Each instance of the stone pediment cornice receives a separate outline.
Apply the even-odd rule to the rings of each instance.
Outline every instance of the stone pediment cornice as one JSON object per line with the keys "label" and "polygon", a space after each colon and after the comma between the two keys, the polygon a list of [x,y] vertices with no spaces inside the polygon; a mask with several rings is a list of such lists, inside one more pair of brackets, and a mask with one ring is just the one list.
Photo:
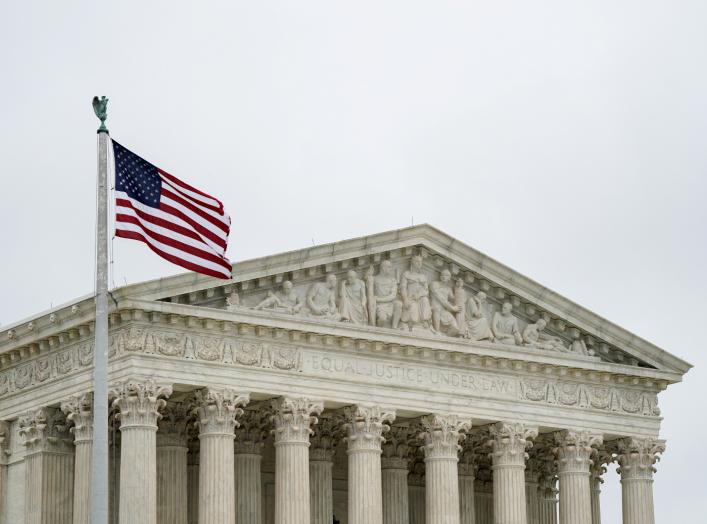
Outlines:
{"label": "stone pediment cornice", "polygon": [[[379,355],[404,356],[412,361],[420,361],[477,366],[486,369],[525,371],[550,376],[585,380],[602,384],[614,383],[646,387],[659,391],[681,379],[681,374],[648,368],[605,362],[596,357],[545,351],[539,349],[478,342],[377,328],[294,317],[272,315],[267,312],[250,310],[244,308],[234,311],[146,300],[123,300],[112,308],[110,315],[111,330],[133,324],[147,324],[157,328],[166,327],[211,332],[215,334],[251,334],[255,336],[321,346],[336,352],[337,348],[354,349],[359,352]],[[20,365],[25,361],[53,352],[82,340],[91,341],[94,323],[86,318],[76,325],[64,326],[65,330],[31,342],[0,355],[0,370]]]}
{"label": "stone pediment cornice", "polygon": [[[398,270],[413,254],[423,253],[427,272],[437,272],[450,268],[456,277],[463,278],[471,293],[482,289],[496,305],[508,300],[528,323],[541,318],[547,322],[549,331],[567,344],[572,333],[591,344],[589,352],[598,355],[615,369],[626,367],[631,368],[634,375],[640,375],[651,366],[667,373],[675,383],[690,368],[689,364],[613,324],[449,236],[427,225],[423,225],[237,263],[233,280],[224,284],[192,273],[126,287],[113,291],[113,307],[122,306],[130,301],[170,301],[176,305],[199,307],[203,309],[224,308],[227,296],[234,291],[249,299],[252,306],[269,292],[274,292],[286,280],[292,280],[302,291],[331,272],[345,275],[347,269],[356,269],[360,274],[370,267],[379,267],[382,260],[398,260]],[[17,325],[0,333],[0,354],[17,355],[18,350],[61,336],[93,315],[93,302],[91,298]],[[515,347],[504,348],[502,344],[487,344],[480,342],[473,347],[496,354],[511,353],[519,357],[538,352],[531,348]],[[329,323],[297,315],[295,322],[302,325],[313,325],[315,331],[358,330],[359,326],[339,325],[335,328]],[[433,345],[469,346],[464,342],[441,336],[426,336],[417,334],[413,336]],[[237,315],[251,315],[268,323],[268,318],[287,323],[282,315],[239,308]],[[384,329],[362,327],[363,333],[376,332],[378,337],[407,336],[401,333],[390,334]],[[543,358],[561,360],[581,357],[545,351]]]}

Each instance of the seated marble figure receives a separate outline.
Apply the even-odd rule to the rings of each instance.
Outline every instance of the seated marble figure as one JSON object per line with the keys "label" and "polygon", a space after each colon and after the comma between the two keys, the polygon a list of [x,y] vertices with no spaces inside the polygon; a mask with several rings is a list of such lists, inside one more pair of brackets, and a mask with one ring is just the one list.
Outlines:
{"label": "seated marble figure", "polygon": [[338,310],[336,302],[337,277],[334,273],[328,273],[324,282],[318,282],[313,284],[308,291],[306,299],[306,303],[309,315],[315,317],[337,321],[341,319],[341,315]]}
{"label": "seated marble figure", "polygon": [[567,352],[568,350],[560,338],[544,333],[543,331],[547,325],[547,322],[541,318],[537,322],[529,324],[526,326],[522,333],[523,345],[531,347],[536,347],[542,349]]}
{"label": "seated marble figure", "polygon": [[501,312],[496,312],[494,315],[491,328],[496,342],[505,344],[518,345],[522,345],[522,339],[517,318],[512,315],[512,304],[505,302],[502,306]]}
{"label": "seated marble figure", "polygon": [[259,310],[268,309],[283,313],[296,314],[301,310],[304,305],[298,295],[293,289],[293,285],[291,281],[287,280],[282,283],[281,290],[276,292],[268,291],[267,296],[252,309]]}

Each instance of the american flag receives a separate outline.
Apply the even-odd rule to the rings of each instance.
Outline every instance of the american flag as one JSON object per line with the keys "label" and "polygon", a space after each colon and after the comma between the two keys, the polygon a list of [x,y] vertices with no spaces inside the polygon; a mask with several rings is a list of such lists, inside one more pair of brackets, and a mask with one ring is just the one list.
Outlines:
{"label": "american flag", "polygon": [[165,259],[186,269],[218,278],[231,279],[232,266],[225,256],[230,226],[230,218],[219,200],[183,182],[143,159],[116,142],[112,140],[115,164],[116,236],[142,241],[153,251]]}

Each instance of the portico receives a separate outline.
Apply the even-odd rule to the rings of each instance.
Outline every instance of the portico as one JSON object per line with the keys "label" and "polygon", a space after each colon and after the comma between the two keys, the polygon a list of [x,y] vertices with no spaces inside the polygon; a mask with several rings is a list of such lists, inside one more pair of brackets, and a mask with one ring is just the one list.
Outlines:
{"label": "portico", "polygon": [[[620,464],[624,523],[653,523],[652,474],[666,443],[660,439],[659,393],[689,370],[689,365],[427,225],[238,264],[231,283],[187,275],[116,289],[110,317],[111,450],[112,516],[114,524],[198,523],[329,524],[335,518],[343,524],[599,524],[600,484],[609,461]],[[0,482],[0,523],[88,523],[83,492],[90,488],[92,320],[92,299],[81,300],[0,332]]]}

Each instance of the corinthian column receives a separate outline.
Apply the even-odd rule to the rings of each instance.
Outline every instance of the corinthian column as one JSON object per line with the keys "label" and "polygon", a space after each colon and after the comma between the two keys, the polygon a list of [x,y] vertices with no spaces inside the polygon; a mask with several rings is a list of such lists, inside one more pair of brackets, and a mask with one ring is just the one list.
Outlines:
{"label": "corinthian column", "polygon": [[654,465],[659,459],[658,454],[665,452],[665,441],[651,438],[629,438],[620,440],[618,459],[622,488],[622,511],[624,524],[655,524],[653,497],[653,474],[656,470]]}
{"label": "corinthian column", "polygon": [[555,462],[554,452],[546,447],[539,452],[537,456],[539,463],[538,467],[539,471],[538,488],[538,520],[539,524],[557,524],[558,520],[557,499],[557,468]]}
{"label": "corinthian column", "polygon": [[190,430],[188,441],[187,468],[187,524],[198,524],[199,498],[199,470],[200,466],[199,453],[199,444],[198,435],[195,437]]}
{"label": "corinthian column", "polygon": [[602,436],[585,431],[563,431],[555,434],[557,446],[555,450],[557,458],[560,500],[560,524],[591,524],[592,519],[590,486],[589,482],[591,458],[597,446],[602,444]]}
{"label": "corinthian column", "polygon": [[387,411],[378,406],[359,406],[344,408],[345,424],[348,461],[348,519],[351,524],[382,524],[381,444],[383,440],[382,433],[389,430],[388,422],[392,422],[395,417],[395,411]]}
{"label": "corinthian column", "polygon": [[90,524],[91,477],[93,432],[92,393],[82,395],[77,395],[62,403],[61,408],[69,421],[74,424],[70,430],[74,436],[75,455],[74,460],[74,479],[73,524]]}
{"label": "corinthian column", "polygon": [[187,454],[188,450],[187,441],[188,405],[184,402],[168,402],[164,411],[164,415],[158,423],[157,442],[157,520],[158,524],[187,524]]}
{"label": "corinthian column", "polygon": [[335,452],[336,441],[339,433],[338,421],[332,418],[320,419],[315,427],[314,432],[310,438],[311,444],[309,455],[309,464],[311,492],[310,500],[311,518],[311,524],[331,524],[333,520],[333,488],[332,481],[333,459]]}
{"label": "corinthian column", "polygon": [[461,455],[461,459],[458,466],[459,480],[460,520],[460,524],[476,524],[475,486],[477,466],[474,457],[473,449],[465,449]]}
{"label": "corinthian column", "polygon": [[25,457],[25,524],[72,524],[73,491],[73,448],[67,422],[60,410],[53,408],[41,408],[21,416],[19,420],[20,433],[27,451]]}
{"label": "corinthian column", "polygon": [[7,470],[6,460],[9,453],[9,445],[10,425],[5,421],[0,421],[0,515],[6,515],[7,498],[6,494]]}
{"label": "corinthian column", "polygon": [[526,449],[531,446],[531,440],[538,436],[538,430],[519,423],[512,424],[500,422],[490,427],[491,440],[489,442],[492,449],[492,459],[494,502],[494,522],[498,524],[527,524],[524,469],[527,456]]}
{"label": "corinthian column", "polygon": [[240,426],[235,430],[236,436],[234,447],[234,468],[236,523],[261,524],[262,520],[261,477],[261,469],[262,449],[268,434],[269,422],[269,416],[265,410],[260,409],[246,410],[240,421]]}
{"label": "corinthian column", "polygon": [[249,394],[240,394],[231,389],[225,388],[219,389],[210,387],[195,392],[195,406],[192,412],[196,416],[200,442],[199,491],[199,524],[233,523],[235,519],[234,449],[235,428],[238,424],[236,420],[244,411],[239,407],[245,405],[249,402]]}
{"label": "corinthian column", "polygon": [[540,463],[536,453],[529,453],[530,456],[526,462],[525,477],[527,520],[528,524],[539,524],[540,514],[539,483],[540,473],[539,469]]}
{"label": "corinthian column", "polygon": [[411,450],[410,442],[412,435],[412,430],[408,427],[394,427],[390,430],[382,447],[381,469],[382,481],[382,498],[383,524],[409,524],[408,464]]}
{"label": "corinthian column", "polygon": [[151,379],[130,380],[114,385],[111,389],[111,394],[114,399],[113,405],[119,409],[121,440],[119,524],[156,524],[157,510],[156,494],[157,490],[156,469],[156,442],[157,422],[160,417],[159,411],[167,403],[160,397],[172,395],[171,385],[157,384]]}
{"label": "corinthian column", "polygon": [[425,463],[420,459],[411,459],[410,470],[408,477],[409,511],[409,524],[425,524]]}
{"label": "corinthian column", "polygon": [[426,483],[426,524],[459,524],[460,520],[459,484],[457,465],[458,461],[458,452],[461,448],[459,443],[464,437],[462,432],[470,429],[471,423],[454,415],[431,415],[422,417],[421,421],[425,430],[421,436],[424,440],[423,448],[425,455]]}
{"label": "corinthian column", "polygon": [[310,426],[317,423],[317,417],[323,409],[323,402],[310,400],[305,398],[293,398],[284,397],[273,400],[272,404],[276,459],[275,484],[275,524],[310,524],[309,439],[311,432]]}
{"label": "corinthian column", "polygon": [[600,502],[601,488],[601,484],[604,482],[602,477],[607,470],[606,465],[612,462],[613,458],[610,452],[603,448],[599,448],[593,458],[590,468],[590,486],[592,514],[592,524],[601,524],[601,506]]}

